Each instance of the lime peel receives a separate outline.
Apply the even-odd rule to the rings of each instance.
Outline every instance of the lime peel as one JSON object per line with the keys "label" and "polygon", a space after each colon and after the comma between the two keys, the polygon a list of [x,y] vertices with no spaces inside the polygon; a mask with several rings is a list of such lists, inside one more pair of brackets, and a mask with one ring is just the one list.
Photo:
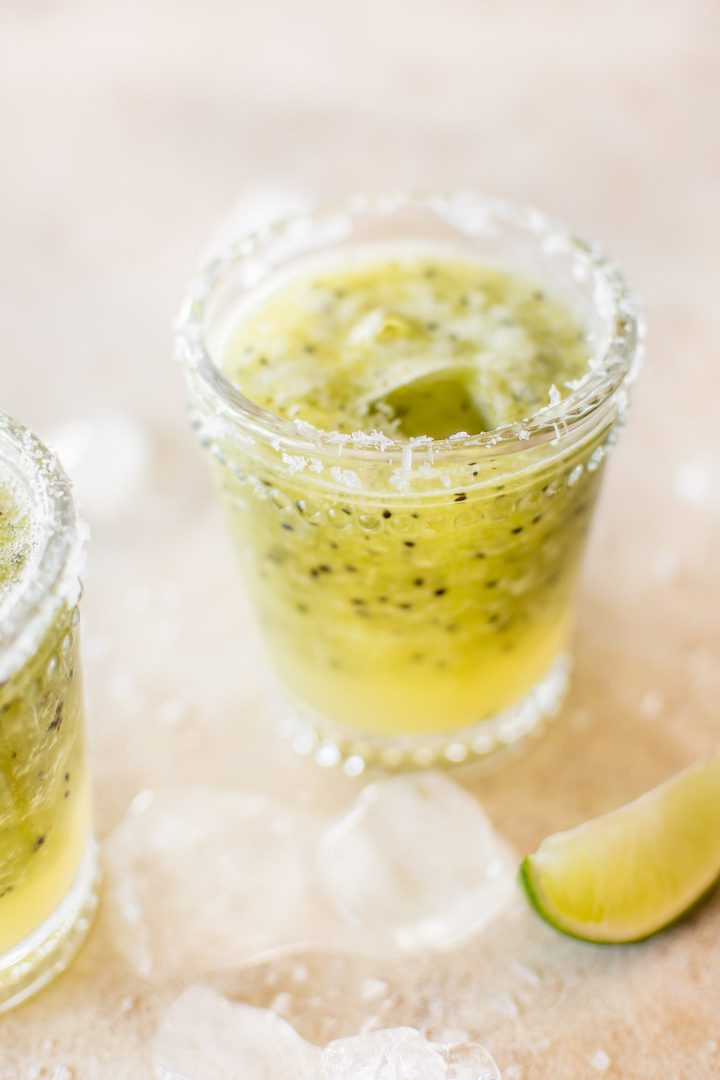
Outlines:
{"label": "lime peel", "polygon": [[720,755],[708,760],[701,760],[629,804],[568,831],[549,835],[535,852],[522,861],[519,878],[533,907],[548,924],[570,936],[597,943],[626,943],[644,940],[683,917],[714,888],[720,878]]}

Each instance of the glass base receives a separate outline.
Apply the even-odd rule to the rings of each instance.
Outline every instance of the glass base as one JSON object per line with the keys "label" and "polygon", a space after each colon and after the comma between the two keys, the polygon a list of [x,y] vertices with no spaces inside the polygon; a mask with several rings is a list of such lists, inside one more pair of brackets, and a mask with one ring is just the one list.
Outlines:
{"label": "glass base", "polygon": [[7,1011],[27,999],[61,973],[71,962],[88,934],[97,905],[100,874],[97,844],[92,840],[88,845],[77,875],[70,890],[55,911],[29,935],[10,950],[0,957],[0,1013]]}
{"label": "glass base", "polygon": [[358,776],[371,766],[392,771],[454,765],[488,759],[497,760],[502,755],[524,743],[529,738],[541,734],[549,720],[559,712],[569,685],[571,662],[569,654],[561,654],[555,660],[545,677],[523,698],[502,712],[468,727],[450,732],[385,736],[364,734],[343,728],[298,702],[286,703],[275,724],[277,734],[290,741],[297,752],[311,757],[322,767],[340,767],[347,775]]}

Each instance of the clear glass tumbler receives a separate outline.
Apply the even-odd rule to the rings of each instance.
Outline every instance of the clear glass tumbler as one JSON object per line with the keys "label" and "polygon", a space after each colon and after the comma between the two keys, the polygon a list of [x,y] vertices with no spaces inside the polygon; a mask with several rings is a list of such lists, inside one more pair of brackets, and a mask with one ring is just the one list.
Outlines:
{"label": "clear glass tumbler", "polygon": [[86,935],[97,900],[98,864],[91,823],[90,789],[85,746],[85,724],[78,637],[80,586],[79,572],[85,533],[77,519],[67,478],[55,457],[26,429],[0,413],[0,481],[6,520],[0,522],[0,763],[0,1011],[25,999],[67,966]]}
{"label": "clear glass tumbler", "polygon": [[[422,766],[486,756],[521,739],[557,711],[567,685],[571,603],[605,460],[625,414],[627,391],[640,359],[638,318],[621,274],[592,247],[536,211],[464,192],[441,196],[360,198],[287,221],[228,247],[201,272],[183,307],[176,344],[186,372],[192,421],[210,455],[281,694],[278,724],[299,749],[325,765],[340,763],[351,776],[373,762],[388,767]],[[568,397],[527,421],[480,434],[443,439],[395,439],[325,433],[267,412],[249,400],[222,373],[225,353],[246,308],[317,255],[331,255],[336,267],[347,254],[424,243],[531,278],[568,305],[587,330],[591,348],[590,374]]]}

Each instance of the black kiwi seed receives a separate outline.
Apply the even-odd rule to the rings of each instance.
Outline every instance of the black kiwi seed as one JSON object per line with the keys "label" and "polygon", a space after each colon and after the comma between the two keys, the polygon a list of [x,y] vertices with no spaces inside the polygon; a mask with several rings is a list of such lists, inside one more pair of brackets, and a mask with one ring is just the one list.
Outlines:
{"label": "black kiwi seed", "polygon": [[467,500],[467,493],[461,492],[454,496],[454,502],[461,502]]}
{"label": "black kiwi seed", "polygon": [[415,542],[411,540],[406,540],[403,542],[405,547],[411,548],[415,547]]}
{"label": "black kiwi seed", "polygon": [[447,588],[443,587],[441,587],[434,590],[434,595],[440,597],[446,594],[447,592]]}
{"label": "black kiwi seed", "polygon": [[386,509],[385,508],[382,512],[382,518],[387,519],[391,518],[392,514],[390,510]]}

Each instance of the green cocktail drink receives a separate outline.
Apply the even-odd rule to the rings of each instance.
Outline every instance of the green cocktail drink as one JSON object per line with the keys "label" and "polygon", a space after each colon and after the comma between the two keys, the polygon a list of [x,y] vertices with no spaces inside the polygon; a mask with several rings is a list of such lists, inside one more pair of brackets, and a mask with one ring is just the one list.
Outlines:
{"label": "green cocktail drink", "polygon": [[0,414],[0,1010],[16,1003],[49,980],[68,963],[88,929],[88,916],[95,906],[96,865],[92,834],[78,640],[78,562],[81,539],[65,478],[56,461],[29,433]]}
{"label": "green cocktail drink", "polygon": [[[457,204],[402,203],[396,214],[365,208],[375,234],[277,263],[258,274],[257,248],[216,267],[204,299],[187,310],[184,337],[196,418],[215,457],[216,472],[273,664],[291,697],[293,723],[314,730],[295,739],[325,763],[344,759],[352,772],[376,756],[387,765],[463,759],[514,741],[556,708],[565,684],[571,598],[607,449],[623,406],[622,387],[635,352],[632,315],[615,309],[612,335],[623,358],[612,372],[594,296],[584,302],[557,282],[558,267],[499,257],[476,242],[458,244]],[[443,219],[451,236],[417,232],[377,237],[378,225],[409,209]],[[608,312],[619,279],[595,256],[568,239],[564,254],[607,283]],[[545,223],[516,223],[509,207],[482,204],[537,250],[553,230]],[[252,269],[253,287],[226,280],[240,267]]]}

